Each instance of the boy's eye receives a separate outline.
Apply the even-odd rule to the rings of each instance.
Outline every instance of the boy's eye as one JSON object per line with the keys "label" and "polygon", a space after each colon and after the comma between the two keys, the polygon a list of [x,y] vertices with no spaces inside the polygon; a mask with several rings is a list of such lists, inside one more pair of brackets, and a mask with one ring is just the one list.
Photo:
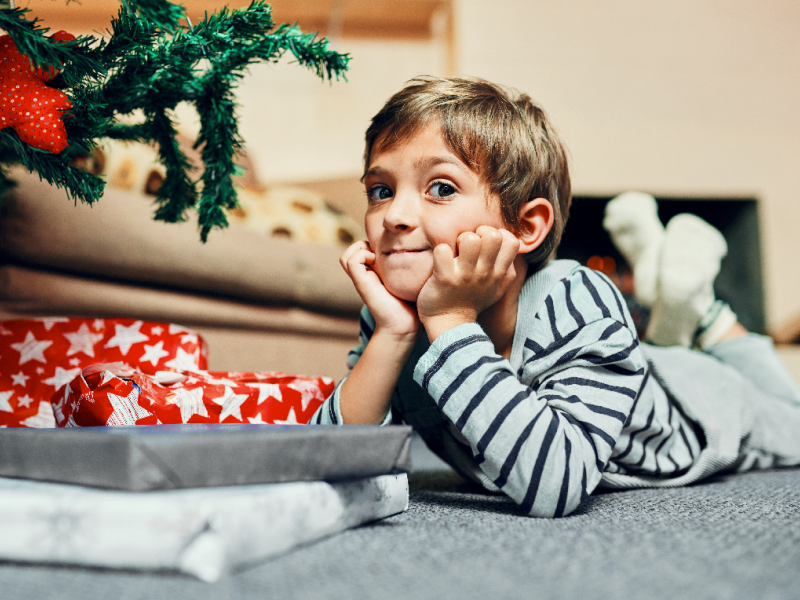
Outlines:
{"label": "boy's eye", "polygon": [[368,201],[376,201],[385,200],[393,196],[392,190],[385,186],[375,186],[367,191]]}
{"label": "boy's eye", "polygon": [[436,182],[430,188],[429,192],[432,196],[439,197],[447,197],[452,195],[456,192],[455,188],[451,185],[443,182]]}

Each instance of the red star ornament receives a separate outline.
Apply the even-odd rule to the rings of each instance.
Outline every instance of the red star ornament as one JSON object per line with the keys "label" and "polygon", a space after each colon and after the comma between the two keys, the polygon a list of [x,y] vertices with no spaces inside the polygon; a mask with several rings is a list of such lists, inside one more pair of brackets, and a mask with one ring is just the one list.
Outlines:
{"label": "red star ornament", "polygon": [[[63,113],[72,106],[66,95],[60,91],[44,84],[57,75],[54,69],[45,70],[41,68],[32,71],[28,57],[20,52],[10,35],[0,36],[0,130],[11,126],[17,133],[22,141],[33,147],[59,154],[68,146],[67,133],[62,119]],[[59,31],[49,38],[58,42],[73,40],[74,36],[64,31]]]}

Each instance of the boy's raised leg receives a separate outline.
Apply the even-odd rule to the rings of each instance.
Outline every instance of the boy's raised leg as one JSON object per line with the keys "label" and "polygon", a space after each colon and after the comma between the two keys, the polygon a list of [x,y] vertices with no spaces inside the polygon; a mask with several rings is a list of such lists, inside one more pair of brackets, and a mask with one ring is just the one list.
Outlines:
{"label": "boy's raised leg", "polygon": [[657,204],[652,195],[632,191],[621,194],[610,201],[606,207],[603,225],[610,235],[614,244],[631,267],[634,278],[634,294],[637,301],[644,306],[650,307],[656,299],[657,287],[657,277],[664,233],[664,228],[657,215]]}
{"label": "boy's raised leg", "polygon": [[720,268],[720,262],[727,252],[727,245],[723,237],[717,230],[701,219],[691,214],[681,214],[674,217],[667,226],[662,247],[656,299],[651,308],[651,317],[646,334],[647,341],[660,346],[676,346],[706,348],[724,339],[738,320],[727,304],[715,299],[713,285]]}

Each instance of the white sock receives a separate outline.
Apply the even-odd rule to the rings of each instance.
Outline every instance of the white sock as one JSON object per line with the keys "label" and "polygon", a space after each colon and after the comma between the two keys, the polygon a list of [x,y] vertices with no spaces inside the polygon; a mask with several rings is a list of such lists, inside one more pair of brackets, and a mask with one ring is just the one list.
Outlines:
{"label": "white sock", "polygon": [[657,292],[657,279],[661,247],[664,236],[664,228],[657,215],[657,205],[655,199],[650,195],[639,192],[626,192],[612,199],[606,206],[603,226],[609,233],[615,246],[627,261],[633,272],[634,284],[634,296],[639,303],[649,308],[655,300]]}
{"label": "white sock", "polygon": [[[706,322],[703,331],[714,333],[709,337],[720,338],[719,331],[731,315],[736,316],[729,310],[711,311],[715,304],[713,284],[719,271],[721,259],[727,254],[727,245],[722,235],[714,228],[701,219],[691,214],[681,214],[674,217],[667,226],[662,247],[656,299],[652,306],[650,320],[646,334],[646,340],[660,346],[675,346],[692,347],[702,320]],[[724,319],[714,326],[715,322],[720,315]],[[721,335],[727,333],[729,326]]]}

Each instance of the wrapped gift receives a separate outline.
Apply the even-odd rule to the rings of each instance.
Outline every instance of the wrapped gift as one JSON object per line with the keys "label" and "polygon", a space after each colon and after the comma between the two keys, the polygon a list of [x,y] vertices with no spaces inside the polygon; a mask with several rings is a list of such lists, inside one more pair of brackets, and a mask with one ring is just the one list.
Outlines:
{"label": "wrapped gift", "polygon": [[52,427],[56,425],[50,400],[54,394],[63,394],[64,387],[78,375],[84,367],[94,363],[122,362],[145,372],[198,370],[207,368],[207,351],[205,341],[194,332],[176,325],[121,319],[50,318],[0,321],[0,427]]}
{"label": "wrapped gift", "polygon": [[90,489],[77,486],[0,478],[0,560],[152,570],[177,570],[212,582],[231,570],[251,565],[291,549],[348,528],[405,511],[408,503],[408,481],[405,473],[330,483],[322,481],[136,493]]}
{"label": "wrapped gift", "polygon": [[87,367],[60,393],[56,393],[52,400],[58,427],[70,427],[204,423],[299,424],[307,422],[334,389],[334,381],[326,377],[308,377],[277,373],[251,373],[194,371],[186,372],[158,372],[152,375],[117,364],[94,365]]}
{"label": "wrapped gift", "polygon": [[324,480],[330,481],[408,472],[411,468],[410,448],[412,428],[404,425],[374,426],[331,426],[311,425],[279,426],[236,424],[189,424],[179,425],[124,427],[59,428],[50,430],[0,429],[0,477],[13,477],[128,491],[143,491]]}

